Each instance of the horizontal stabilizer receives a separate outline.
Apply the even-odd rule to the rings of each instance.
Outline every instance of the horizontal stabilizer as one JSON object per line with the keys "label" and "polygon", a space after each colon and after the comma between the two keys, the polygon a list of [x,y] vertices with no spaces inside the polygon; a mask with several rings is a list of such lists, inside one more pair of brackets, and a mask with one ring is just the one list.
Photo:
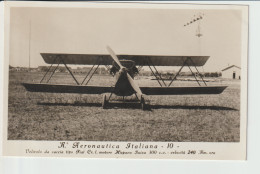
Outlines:
{"label": "horizontal stabilizer", "polygon": [[86,86],[74,85],[70,85],[44,84],[38,84],[22,83],[22,84],[26,89],[27,91],[34,92],[39,92],[58,93],[69,93],[88,94],[97,94],[108,93],[113,92],[114,88],[114,87],[95,86]]}
{"label": "horizontal stabilizer", "polygon": [[222,93],[227,86],[204,86],[202,87],[140,87],[143,93],[147,95],[186,95],[211,94],[218,94]]}

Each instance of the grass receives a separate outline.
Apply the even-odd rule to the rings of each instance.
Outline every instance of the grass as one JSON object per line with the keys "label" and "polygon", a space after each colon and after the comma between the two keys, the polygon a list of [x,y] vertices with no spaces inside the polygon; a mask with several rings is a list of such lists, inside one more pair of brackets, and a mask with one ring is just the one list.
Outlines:
{"label": "grass", "polygon": [[[8,134],[8,140],[62,140],[103,141],[164,141],[187,142],[239,142],[240,126],[240,81],[225,81],[209,82],[209,85],[227,85],[229,86],[221,95],[154,96],[147,96],[145,100],[149,100],[151,107],[151,111],[145,111],[141,110],[139,105],[135,104],[125,104],[114,102],[105,110],[101,108],[102,95],[62,94],[35,93],[27,92],[21,84],[23,82],[40,82],[43,73],[10,72],[9,79]],[[112,76],[99,76],[93,78],[90,84],[103,85],[112,86],[115,82]],[[67,74],[60,74],[56,73],[50,83],[59,83],[74,84],[72,77]],[[145,79],[137,81],[140,86],[158,86],[154,80]],[[191,82],[175,81],[172,85],[179,86],[196,85],[196,82]],[[85,77],[77,74],[76,78],[81,80]]]}

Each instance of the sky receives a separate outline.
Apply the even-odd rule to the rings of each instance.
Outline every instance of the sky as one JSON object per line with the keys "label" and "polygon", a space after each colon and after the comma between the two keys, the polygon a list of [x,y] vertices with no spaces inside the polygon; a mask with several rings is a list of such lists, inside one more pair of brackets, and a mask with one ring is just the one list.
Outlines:
{"label": "sky", "polygon": [[[241,26],[245,23],[241,20],[242,14],[240,10],[180,9],[122,8],[61,8],[39,7],[12,7],[10,14],[10,56],[9,60],[11,66],[29,67],[29,56],[31,59],[30,66],[34,67],[46,65],[39,53],[64,53],[87,54],[108,54],[106,47],[108,45],[113,49],[116,54],[155,55],[210,56],[210,60],[203,66],[204,71],[220,71],[229,65],[233,65],[241,66]],[[204,17],[200,24],[202,37],[195,36],[198,25],[198,22],[188,26],[184,27],[184,24],[190,21],[195,14],[204,13]]]}

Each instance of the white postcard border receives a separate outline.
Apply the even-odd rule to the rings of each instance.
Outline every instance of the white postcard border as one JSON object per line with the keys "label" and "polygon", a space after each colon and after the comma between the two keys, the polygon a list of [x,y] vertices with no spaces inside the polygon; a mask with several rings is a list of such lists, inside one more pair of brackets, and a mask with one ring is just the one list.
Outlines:
{"label": "white postcard border", "polygon": [[[213,157],[206,157],[195,155],[192,157],[184,155],[173,157],[168,157],[167,155],[161,158],[187,159],[226,159],[233,160],[240,159],[245,159],[246,153],[246,121],[247,111],[246,107],[241,107],[241,114],[240,143],[177,143],[173,142],[174,147],[180,146],[187,154],[189,150],[195,150],[199,151],[201,149],[208,152],[215,151],[217,155]],[[48,147],[47,149],[53,150],[57,150],[61,142],[39,141],[13,141],[7,140],[7,105],[8,93],[4,92],[4,132],[3,141],[4,139],[3,148],[3,154],[8,156],[12,156],[43,157],[49,157],[54,156],[52,155],[44,155],[44,153],[40,155],[36,153],[25,153],[27,148],[37,150],[39,147],[42,151],[46,150],[44,148]],[[247,78],[245,81],[241,81],[242,86],[241,87],[242,91],[241,96],[241,106],[244,105],[245,106],[247,102],[247,82],[246,84]],[[243,59],[247,56],[247,51],[244,51],[242,55],[242,76],[245,77],[247,76],[247,59]],[[95,157],[122,158],[121,156],[87,156],[89,155],[81,156],[74,154],[72,155],[54,155],[56,157]],[[8,2],[9,6],[32,6],[43,6],[43,4],[38,2],[29,4],[20,2],[16,3]],[[4,74],[5,76],[4,91],[6,91],[8,87],[8,59],[4,59],[5,63]],[[145,155],[129,156],[125,155],[123,158],[150,158],[157,159],[161,157],[154,157]],[[155,143],[158,146],[162,146],[166,147],[168,142],[167,143],[153,142],[143,142],[144,146]],[[119,148],[124,148],[128,142],[111,142],[120,146]],[[98,145],[100,142],[81,142],[84,144]],[[8,47],[4,47],[6,48],[4,57],[7,58],[8,56]],[[247,35],[242,42],[243,44],[247,45]],[[52,3],[52,6],[60,6],[61,7],[61,3]],[[72,7],[67,3],[62,4],[62,6],[66,7]],[[5,27],[5,35],[9,36],[8,31]],[[5,46],[10,45],[7,44],[8,38],[5,38]],[[75,142],[65,142],[71,145],[77,142]],[[5,13],[8,14],[8,8],[5,8]],[[248,27],[243,27],[243,30],[246,31]],[[229,153],[220,153],[224,150]],[[72,6],[74,7],[79,5],[79,3],[74,5]],[[232,8],[238,8],[233,6],[232,6]],[[95,5],[94,3],[89,6]],[[193,147],[193,149],[190,148]]]}

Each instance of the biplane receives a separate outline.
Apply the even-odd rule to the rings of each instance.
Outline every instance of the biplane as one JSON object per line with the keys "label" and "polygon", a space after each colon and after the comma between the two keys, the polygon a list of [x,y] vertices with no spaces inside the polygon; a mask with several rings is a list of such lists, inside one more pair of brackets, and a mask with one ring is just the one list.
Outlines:
{"label": "biplane", "polygon": [[[41,55],[46,63],[51,65],[39,83],[25,83],[21,84],[26,88],[27,91],[34,92],[61,93],[95,94],[103,94],[102,108],[106,108],[113,93],[114,95],[123,97],[135,95],[137,100],[143,110],[147,107],[144,97],[146,95],[187,95],[210,94],[221,94],[227,86],[208,86],[196,67],[204,65],[209,58],[209,56],[166,56],[144,55],[116,55],[112,49],[107,46],[107,51],[110,53],[106,55],[94,54],[65,54],[43,53]],[[110,74],[116,77],[116,82],[114,86],[99,86],[87,85],[100,65],[110,66]],[[140,87],[134,79],[142,66],[148,66],[152,73],[155,77],[159,85],[158,87]],[[60,64],[64,64],[67,70],[75,81],[76,85],[54,84],[49,84],[48,82],[53,75]],[[189,68],[193,75],[199,86],[179,87],[172,86],[173,81],[175,80],[185,65]],[[79,65],[92,65],[92,66],[81,83],[77,80],[68,66],[68,64]],[[167,85],[165,81],[157,70],[156,66],[179,66],[180,68],[177,73],[173,76]],[[57,65],[51,73],[50,77],[43,83],[46,78],[47,73],[51,70],[53,65]],[[191,67],[195,67],[196,74],[192,71]],[[88,77],[87,83],[85,82]]]}

